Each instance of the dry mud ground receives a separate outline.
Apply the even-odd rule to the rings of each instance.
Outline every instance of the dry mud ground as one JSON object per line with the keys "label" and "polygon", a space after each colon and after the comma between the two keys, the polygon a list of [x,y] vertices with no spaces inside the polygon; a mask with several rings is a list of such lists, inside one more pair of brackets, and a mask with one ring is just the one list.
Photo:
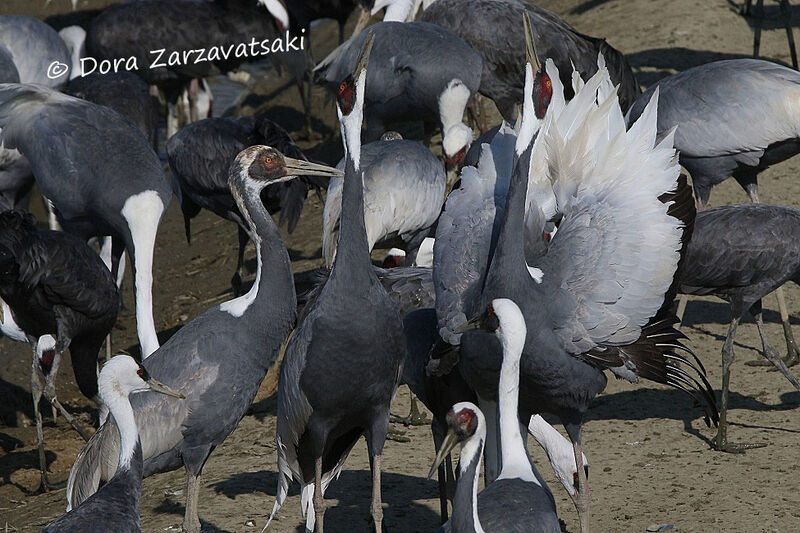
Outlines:
{"label": "dry mud ground", "polygon": [[[585,451],[591,463],[592,521],[595,531],[644,531],[650,524],[674,524],[677,531],[800,531],[800,485],[796,471],[800,458],[800,396],[779,374],[742,365],[742,361],[759,357],[760,344],[752,320],[739,329],[736,347],[738,358],[733,372],[730,419],[732,440],[765,442],[769,446],[739,455],[717,453],[708,446],[713,432],[704,426],[698,409],[680,392],[648,383],[633,385],[613,380],[591,408],[585,428]],[[606,36],[611,44],[627,53],[644,86],[671,72],[713,60],[747,55],[752,47],[752,33],[747,21],[732,13],[725,0],[545,0],[541,2],[587,34]],[[259,532],[271,510],[276,487],[275,400],[258,401],[236,430],[212,455],[203,473],[200,509],[203,531]],[[203,310],[229,297],[228,284],[235,262],[235,227],[206,213],[195,219],[194,245],[186,245],[179,208],[173,203],[160,230],[155,259],[155,321],[164,338]],[[38,480],[36,442],[29,392],[29,352],[27,347],[2,339],[0,347],[0,525],[10,531],[36,531],[64,511],[64,490],[31,496]],[[393,533],[433,531],[439,524],[435,483],[425,478],[434,454],[427,427],[406,428],[407,441],[386,443],[383,491],[386,524]],[[331,532],[368,531],[370,480],[365,445],[356,446],[341,476],[330,488],[326,524]],[[730,315],[726,303],[710,298],[690,301],[684,329],[708,370],[711,383],[720,387],[720,350]],[[144,531],[179,531],[184,510],[183,471],[150,476],[143,484],[142,525]],[[286,237],[296,274],[320,265],[321,205],[312,196],[295,233]],[[47,458],[54,480],[64,480],[83,442],[61,419],[45,424]],[[761,174],[761,201],[800,206],[799,157]],[[88,428],[94,408],[78,393],[66,361],[59,379],[59,396],[71,411],[82,416]],[[280,89],[287,80],[274,78],[263,83],[262,92],[274,93],[268,105],[297,125],[297,92]],[[569,531],[579,531],[575,511],[544,460],[541,449],[532,450],[556,497],[559,511]],[[3,0],[0,12],[29,12],[41,16],[69,9],[66,0],[55,0],[45,9],[42,0]],[[763,35],[762,54],[788,62],[784,31],[772,19]],[[273,531],[293,532],[302,522],[296,488],[273,524]],[[116,347],[137,351],[133,313],[126,311],[116,333]],[[316,91],[317,129],[324,134],[335,128],[335,111]],[[784,349],[774,296],[765,300],[765,317],[774,346]],[[711,204],[745,202],[745,195],[732,180],[714,190]],[[335,29],[324,23],[315,30],[318,58],[331,45]],[[310,150],[318,158],[334,162],[340,150],[334,140]],[[800,313],[800,290],[790,285],[786,294],[792,315]],[[408,409],[408,395],[402,388],[393,410],[404,415]],[[777,4],[768,2],[769,16],[777,15]],[[130,283],[126,283],[126,302],[132,306]],[[248,265],[252,274],[256,263],[250,250]],[[80,1],[81,8],[105,3]],[[800,21],[800,7],[795,7],[794,24]],[[261,104],[265,98],[247,100]]]}

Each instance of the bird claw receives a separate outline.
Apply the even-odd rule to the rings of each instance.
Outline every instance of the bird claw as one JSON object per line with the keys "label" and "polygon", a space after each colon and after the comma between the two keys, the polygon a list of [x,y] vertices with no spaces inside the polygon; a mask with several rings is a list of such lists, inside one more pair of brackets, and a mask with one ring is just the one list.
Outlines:
{"label": "bird claw", "polygon": [[712,446],[715,450],[730,453],[742,454],[751,449],[766,447],[766,443],[732,443],[727,441],[727,439],[722,439],[721,444],[719,441],[719,434],[712,439]]}

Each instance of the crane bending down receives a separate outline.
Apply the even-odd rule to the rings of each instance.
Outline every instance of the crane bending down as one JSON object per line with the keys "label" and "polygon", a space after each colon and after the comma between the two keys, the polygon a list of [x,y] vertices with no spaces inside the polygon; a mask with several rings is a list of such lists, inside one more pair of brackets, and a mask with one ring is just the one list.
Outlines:
{"label": "crane bending down", "polygon": [[[381,140],[362,146],[361,158],[364,186],[364,213],[368,244],[370,251],[378,242],[395,237],[401,240],[406,253],[405,265],[413,265],[422,242],[429,234],[441,211],[446,187],[446,175],[441,162],[422,143],[400,139]],[[329,182],[323,217],[322,247],[327,267],[333,263],[338,239],[342,200],[342,180],[333,180]],[[337,168],[344,169],[346,158],[338,163]]]}
{"label": "crane bending down", "polygon": [[67,233],[37,229],[33,216],[14,211],[0,212],[0,303],[3,308],[1,330],[7,337],[29,343],[32,349],[31,386],[39,452],[42,491],[53,488],[48,479],[41,414],[38,406],[43,395],[52,406],[54,419],[57,411],[88,441],[89,436],[62,406],[56,395],[55,383],[63,352],[68,349],[76,382],[83,395],[99,404],[97,376],[98,353],[115,324],[119,307],[119,295],[110,272],[101,259],[86,243]]}
{"label": "crane bending down", "polygon": [[65,95],[40,86],[0,83],[0,139],[6,147],[18,149],[28,160],[44,196],[54,204],[58,221],[64,230],[86,240],[95,237],[112,236],[112,273],[115,278],[122,253],[127,250],[133,264],[137,328],[143,358],[149,355],[159,347],[153,316],[152,283],[152,266],[156,235],[162,217],[173,195],[164,177],[162,165],[143,134],[129,121],[111,109]]}

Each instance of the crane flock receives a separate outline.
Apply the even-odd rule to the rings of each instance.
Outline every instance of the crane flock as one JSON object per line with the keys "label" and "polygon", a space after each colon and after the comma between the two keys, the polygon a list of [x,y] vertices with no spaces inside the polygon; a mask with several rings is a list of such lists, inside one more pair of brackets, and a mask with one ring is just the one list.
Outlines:
{"label": "crane flock", "polygon": [[[263,529],[275,530],[292,485],[298,483],[305,532],[324,532],[328,491],[363,435],[371,470],[370,529],[379,533],[396,527],[384,519],[384,447],[390,435],[390,410],[399,386],[406,385],[429,412],[434,452],[428,477],[437,476],[441,532],[559,532],[564,515],[528,449],[528,434],[543,448],[560,486],[573,501],[582,533],[594,530],[583,432],[593,400],[608,386],[607,372],[634,385],[644,379],[680,390],[690,401],[672,407],[717,428],[709,448],[738,454],[766,444],[728,441],[731,368],[735,334],[746,312],[754,316],[766,360],[800,390],[791,366],[800,361],[783,295],[778,293],[788,353],[785,359],[768,343],[761,299],[791,280],[800,285],[800,210],[759,203],[757,174],[800,153],[800,73],[762,58],[714,61],[665,77],[643,91],[626,56],[604,40],[582,33],[548,10],[525,0],[146,0],[113,5],[60,29],[26,15],[0,15],[0,332],[31,347],[30,380],[42,492],[60,489],[48,473],[41,396],[86,440],[66,480],[66,513],[44,527],[45,532],[141,531],[142,479],[183,467],[186,475],[183,532],[202,532],[200,489],[208,457],[237,429],[270,373],[277,373],[275,432],[277,488]],[[340,135],[302,151],[276,115],[212,117],[201,105],[206,78],[233,72],[253,57],[83,75],[81,61],[131,57],[146,65],[149,51],[168,43],[177,50],[309,34],[322,17],[339,22],[338,46],[317,63],[310,50],[272,54],[265,62],[286,68],[301,93],[305,140],[314,141],[314,82],[333,95]],[[192,242],[191,221],[203,208],[237,224],[238,252],[231,297],[189,320],[162,343],[153,313],[164,303],[155,259],[171,252],[158,241],[174,194],[182,214],[186,240]],[[678,294],[715,295],[730,302],[732,317],[723,347],[720,403],[705,371],[709,361],[678,328],[686,302],[672,308]],[[312,217],[321,225],[314,288],[299,293],[286,233]],[[114,357],[113,334],[122,308],[123,253],[131,257],[138,347]],[[67,350],[79,390],[98,407],[93,433],[56,396],[56,381],[62,356]],[[708,208],[711,189],[733,176],[753,203]],[[32,213],[39,192],[49,213],[51,230],[41,229]],[[245,285],[247,244],[255,245],[255,280]],[[381,268],[374,264],[373,249],[397,245]],[[498,120],[488,128],[479,102],[492,101]],[[360,10],[355,31],[345,40],[345,22]],[[322,212],[306,199],[312,190],[324,205]],[[421,132],[405,134],[407,123],[422,124]],[[383,21],[368,26],[370,17],[385,9]],[[421,420],[414,402],[407,423]],[[461,445],[455,473],[451,452]],[[52,77],[53,64],[67,69]]]}

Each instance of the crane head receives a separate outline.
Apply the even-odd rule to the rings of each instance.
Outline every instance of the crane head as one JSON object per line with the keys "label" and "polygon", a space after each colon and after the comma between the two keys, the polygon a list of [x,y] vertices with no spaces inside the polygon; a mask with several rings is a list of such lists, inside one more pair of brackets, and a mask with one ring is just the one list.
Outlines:
{"label": "crane head", "polygon": [[456,445],[460,443],[464,443],[477,434],[483,438],[485,435],[485,423],[483,414],[478,407],[469,402],[461,402],[454,405],[446,416],[446,423],[448,427],[448,432],[438,452],[435,460],[429,472],[428,476],[430,479],[438,467]]}
{"label": "crane head", "polygon": [[267,184],[272,184],[290,180],[302,175],[310,175],[328,177],[343,177],[342,171],[327,166],[285,156],[275,148],[267,146],[254,146],[245,150],[237,156],[237,160],[242,166],[247,168],[247,174],[250,179]]}

